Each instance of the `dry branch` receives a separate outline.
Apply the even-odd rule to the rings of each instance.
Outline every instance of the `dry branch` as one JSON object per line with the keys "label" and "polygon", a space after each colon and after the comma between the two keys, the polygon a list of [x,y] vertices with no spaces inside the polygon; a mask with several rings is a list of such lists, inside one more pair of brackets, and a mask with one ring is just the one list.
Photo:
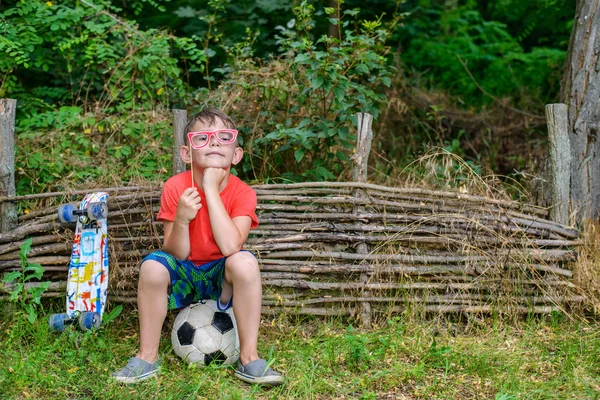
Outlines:
{"label": "dry branch", "polygon": [[[318,282],[295,279],[276,279],[272,280],[264,280],[263,284],[269,286],[286,287],[291,288],[315,290],[392,290],[396,289],[405,290],[475,290],[489,290],[499,283],[508,283],[520,285],[520,286],[529,285],[536,287],[542,284],[538,281],[524,280],[520,281],[508,280],[503,281],[482,279],[473,283],[448,282],[442,283],[421,282],[401,283],[373,283],[351,282]],[[558,286],[573,287],[572,283],[564,281],[545,281],[543,285],[552,286]]]}
{"label": "dry branch", "polygon": [[78,195],[82,195],[94,192],[106,192],[110,193],[113,192],[130,191],[153,190],[160,190],[160,187],[154,186],[139,186],[135,187],[121,187],[103,188],[99,188],[91,190],[81,190],[57,192],[52,192],[35,194],[18,196],[0,196],[0,203],[8,201],[19,201],[43,198],[56,197],[62,197]]}
{"label": "dry branch", "polygon": [[547,210],[539,207],[524,205],[515,201],[507,201],[487,198],[482,196],[471,195],[453,192],[429,190],[430,189],[408,188],[393,188],[371,184],[354,182],[307,182],[305,183],[282,184],[256,185],[252,187],[256,190],[265,189],[286,189],[309,188],[351,188],[349,189],[359,188],[369,190],[373,190],[390,193],[411,194],[417,194],[434,197],[443,197],[479,203],[482,202],[497,205],[503,207],[526,211],[533,214],[545,216],[548,212]]}
{"label": "dry branch", "polygon": [[551,262],[564,261],[574,261],[576,255],[573,250],[540,250],[536,249],[506,250],[499,249],[488,256],[466,255],[457,256],[455,255],[444,255],[440,256],[428,255],[421,256],[415,255],[387,254],[365,254],[367,255],[338,252],[304,251],[293,251],[269,253],[265,258],[303,258],[316,257],[334,260],[387,261],[393,261],[427,263],[458,263],[484,261],[501,257],[508,257],[526,259],[532,261],[547,261]]}

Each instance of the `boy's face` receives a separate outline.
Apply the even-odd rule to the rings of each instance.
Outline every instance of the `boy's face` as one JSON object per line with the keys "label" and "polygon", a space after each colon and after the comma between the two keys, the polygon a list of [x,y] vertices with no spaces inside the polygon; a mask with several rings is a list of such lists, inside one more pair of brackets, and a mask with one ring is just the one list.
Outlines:
{"label": "boy's face", "polygon": [[[180,152],[182,159],[187,163],[193,162],[194,166],[203,170],[210,167],[228,169],[233,165],[237,165],[240,161],[243,155],[243,150],[237,145],[237,141],[230,143],[222,143],[212,135],[208,137],[208,142],[204,147],[198,148],[191,147],[189,143],[181,147]],[[197,121],[192,127],[191,132],[204,132],[224,129],[225,130],[229,129],[218,117],[213,125],[207,125]]]}

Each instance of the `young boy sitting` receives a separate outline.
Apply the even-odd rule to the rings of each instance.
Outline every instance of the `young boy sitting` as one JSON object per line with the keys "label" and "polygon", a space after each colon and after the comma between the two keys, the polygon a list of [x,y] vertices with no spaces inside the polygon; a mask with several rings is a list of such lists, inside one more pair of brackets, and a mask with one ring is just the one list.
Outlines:
{"label": "young boy sitting", "polygon": [[215,109],[206,109],[193,117],[185,129],[185,145],[180,148],[180,155],[185,162],[191,164],[191,170],[172,176],[164,185],[158,219],[164,223],[164,251],[153,252],[143,260],[140,268],[138,288],[138,301],[140,332],[140,347],[136,357],[131,358],[126,366],[111,376],[124,383],[133,383],[155,376],[159,368],[158,350],[162,326],[168,310],[182,308],[204,299],[215,299],[221,311],[232,307],[236,318],[240,345],[240,358],[235,375],[243,381],[268,385],[280,385],[284,377],[267,367],[266,361],[259,358],[257,351],[258,332],[261,314],[262,288],[258,262],[252,253],[242,249],[250,230],[259,224],[255,211],[257,200],[255,191],[229,172],[232,165],[239,164],[244,152],[237,144],[237,131],[233,122],[225,113]]}

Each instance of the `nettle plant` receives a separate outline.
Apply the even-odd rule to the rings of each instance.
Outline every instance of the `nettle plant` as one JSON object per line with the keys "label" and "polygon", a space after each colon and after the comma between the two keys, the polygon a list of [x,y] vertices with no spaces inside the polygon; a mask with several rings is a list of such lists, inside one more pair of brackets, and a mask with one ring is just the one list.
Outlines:
{"label": "nettle plant", "polygon": [[[165,118],[172,105],[184,102],[188,91],[184,78],[186,73],[202,73],[206,56],[193,39],[177,37],[160,30],[140,30],[134,23],[118,16],[120,9],[113,6],[109,0],[81,1],[70,0],[58,3],[34,1],[12,1],[0,14],[0,96],[19,99],[17,119],[17,155],[18,189],[20,193],[41,190],[74,172],[76,178],[87,179],[112,174],[120,178],[133,170],[147,178],[157,178],[152,174],[146,177],[144,172],[163,168],[154,164],[161,153],[154,150],[166,140],[171,140],[168,128],[163,130],[160,138],[156,126],[165,127]],[[129,156],[135,156],[136,165],[128,165]]]}

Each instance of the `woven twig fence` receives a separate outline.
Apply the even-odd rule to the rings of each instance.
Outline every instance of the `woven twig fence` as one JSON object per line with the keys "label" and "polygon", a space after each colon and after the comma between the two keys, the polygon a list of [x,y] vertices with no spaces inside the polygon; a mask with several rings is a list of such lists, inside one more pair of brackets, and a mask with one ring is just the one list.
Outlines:
{"label": "woven twig fence", "polygon": [[[253,186],[258,193],[258,212],[261,225],[251,233],[246,248],[255,252],[260,262],[264,286],[263,313],[289,312],[298,314],[359,316],[367,325],[373,313],[396,313],[411,307],[437,312],[473,312],[546,313],[583,302],[571,281],[575,250],[579,244],[577,231],[548,219],[547,210],[519,203],[459,193],[410,188],[392,188],[367,184],[367,164],[372,135],[370,114],[357,113],[357,147],[352,157],[354,182],[312,183]],[[56,217],[57,206],[35,210],[18,218],[18,225],[14,227],[17,201],[55,197],[53,204],[66,201],[78,202],[87,191],[14,196],[14,160],[0,155],[0,159],[8,159],[5,168],[10,173],[0,178],[0,193],[0,267],[0,274],[20,267],[19,247],[28,237],[33,239],[29,260],[44,265],[45,273],[42,280],[51,282],[46,297],[64,297],[74,227],[61,225]],[[114,302],[135,302],[139,263],[144,256],[162,247],[162,223],[156,221],[162,186],[157,186],[96,189],[109,192],[109,234],[110,266],[109,299]],[[186,169],[178,155],[187,114],[184,110],[174,110],[173,174]],[[10,118],[0,118],[0,132],[6,143],[13,141],[15,101],[8,106]],[[13,146],[0,147],[10,155]]]}
{"label": "woven twig fence", "polygon": [[[580,244],[577,231],[546,219],[546,210],[510,201],[505,201],[458,193],[405,188],[396,188],[353,182],[316,182],[312,183],[253,186],[258,195],[259,227],[251,232],[246,248],[256,253],[260,263],[264,287],[263,313],[272,314],[282,312],[318,315],[353,315],[400,312],[411,306],[438,312],[499,312],[546,313],[584,300],[573,291],[571,262],[576,258],[575,248]],[[156,221],[161,186],[109,189],[110,302],[135,302],[139,263],[144,256],[161,247],[163,237],[162,224]],[[51,297],[64,296],[74,226],[60,225],[56,215],[57,207],[53,206],[20,216],[18,228],[0,235],[0,273],[20,268],[19,247],[28,237],[34,239],[28,261],[42,264],[45,269],[44,280],[52,282],[45,295]]]}

